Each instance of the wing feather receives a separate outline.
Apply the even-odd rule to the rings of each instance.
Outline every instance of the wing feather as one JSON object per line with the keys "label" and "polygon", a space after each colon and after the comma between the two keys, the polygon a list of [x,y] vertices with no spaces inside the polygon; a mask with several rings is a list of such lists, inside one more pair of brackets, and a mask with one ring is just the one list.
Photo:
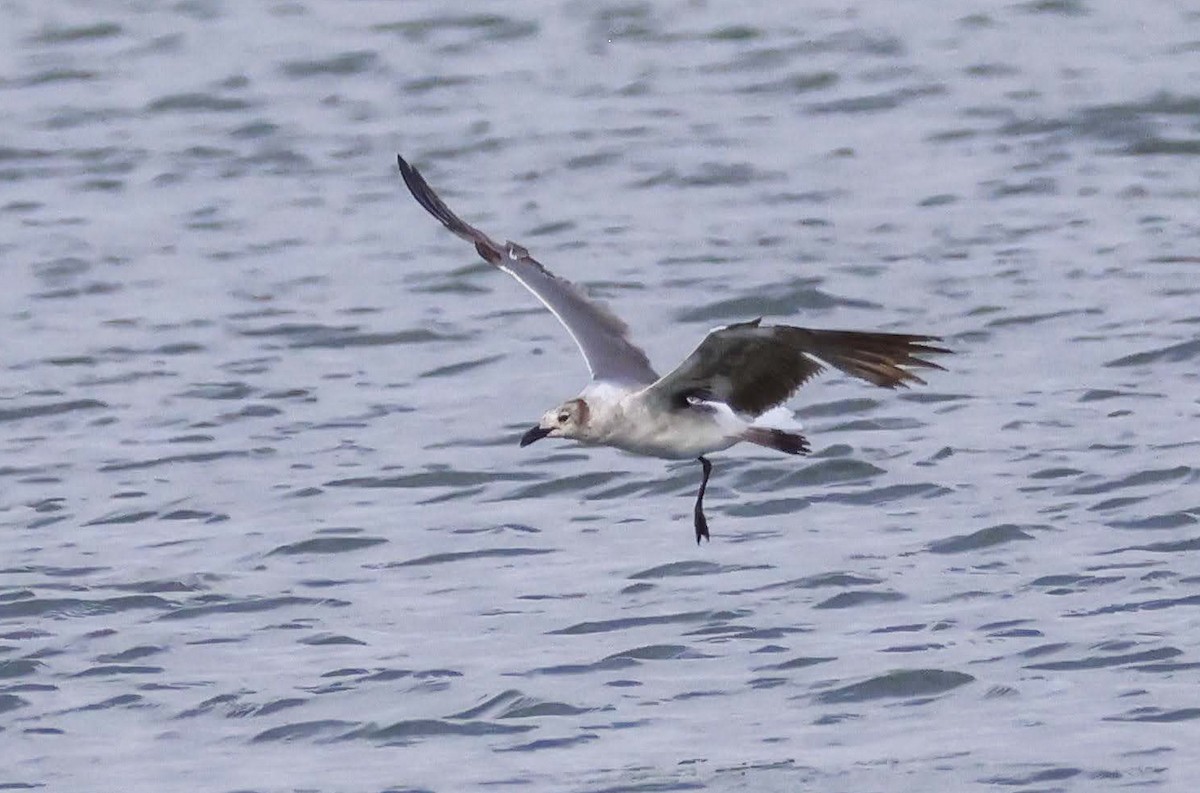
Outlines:
{"label": "wing feather", "polygon": [[646,385],[658,379],[644,352],[629,340],[629,330],[625,323],[605,308],[591,300],[574,284],[551,273],[522,246],[509,240],[502,246],[478,229],[460,219],[431,188],[415,167],[398,155],[399,168],[405,183],[418,203],[453,233],[472,244],[483,259],[515,278],[554,314],[572,337],[585,359],[593,379],[640,385]]}
{"label": "wing feather", "polygon": [[678,407],[690,398],[715,399],[748,416],[757,416],[782,403],[827,365],[876,385],[891,388],[925,383],[911,368],[943,369],[923,356],[950,352],[933,344],[941,339],[925,335],[806,329],[789,326],[763,326],[758,320],[714,329],[680,365],[644,390],[647,396]]}

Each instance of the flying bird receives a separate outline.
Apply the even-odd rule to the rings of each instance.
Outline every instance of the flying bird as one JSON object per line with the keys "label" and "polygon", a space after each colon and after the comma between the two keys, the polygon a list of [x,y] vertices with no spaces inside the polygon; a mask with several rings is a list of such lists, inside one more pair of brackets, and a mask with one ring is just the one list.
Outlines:
{"label": "flying bird", "polygon": [[497,242],[452,212],[415,168],[398,155],[400,174],[416,201],[451,232],[470,243],[485,261],[515,278],[557,317],[578,346],[590,371],[591,380],[577,396],[546,412],[519,440],[522,448],[543,438],[564,438],[666,459],[697,459],[703,468],[694,508],[695,541],[711,537],[702,504],[713,466],[707,456],[744,441],[796,456],[810,451],[809,444],[783,403],[827,365],[880,387],[893,388],[925,383],[910,368],[944,369],[920,356],[950,352],[933,344],[941,338],[927,335],[811,329],[784,325],[764,325],[761,318],[714,328],[680,365],[661,377],[652,367],[644,351],[631,342],[627,325],[604,307],[589,299],[576,285],[551,273],[517,242]]}

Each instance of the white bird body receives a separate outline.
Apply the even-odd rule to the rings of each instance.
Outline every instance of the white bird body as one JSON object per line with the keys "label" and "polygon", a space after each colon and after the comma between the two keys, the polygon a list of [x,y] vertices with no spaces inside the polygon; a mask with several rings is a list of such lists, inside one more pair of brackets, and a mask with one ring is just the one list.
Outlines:
{"label": "white bird body", "polygon": [[590,420],[580,433],[561,435],[589,445],[611,446],[631,453],[668,459],[694,459],[704,454],[724,450],[741,441],[743,433],[754,423],[740,418],[725,404],[708,402],[709,410],[668,411],[659,409],[645,394],[645,389],[627,389],[609,383],[594,383],[585,388],[578,397],[586,402],[590,411]]}
{"label": "white bird body", "polygon": [[811,329],[784,325],[762,325],[760,319],[714,328],[676,368],[661,377],[652,368],[644,352],[629,340],[627,326],[608,310],[588,299],[575,285],[549,272],[522,246],[511,241],[501,245],[454,214],[412,166],[398,156],[401,175],[416,201],[451,231],[474,245],[481,258],[517,279],[555,315],[577,343],[593,378],[578,396],[547,412],[520,440],[521,447],[546,437],[570,438],[586,445],[609,446],[637,454],[668,459],[698,459],[704,471],[693,514],[697,541],[710,536],[701,505],[712,467],[706,455],[745,441],[790,454],[808,453],[808,443],[784,402],[827,364],[873,384],[890,388],[923,382],[910,367],[943,368],[918,356],[949,352],[930,343],[940,339],[924,335]]}

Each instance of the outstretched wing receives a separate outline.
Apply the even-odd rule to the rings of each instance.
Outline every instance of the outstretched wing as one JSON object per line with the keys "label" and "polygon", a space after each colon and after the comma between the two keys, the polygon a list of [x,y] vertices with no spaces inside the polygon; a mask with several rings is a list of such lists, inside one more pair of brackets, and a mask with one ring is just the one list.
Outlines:
{"label": "outstretched wing", "polygon": [[645,390],[645,395],[664,404],[684,406],[690,398],[723,402],[743,415],[756,416],[783,402],[827,364],[876,385],[891,388],[925,382],[908,368],[912,367],[943,368],[918,356],[950,352],[929,343],[940,341],[938,337],[921,335],[808,329],[788,326],[761,326],[761,319],[714,329],[680,365]]}
{"label": "outstretched wing", "polygon": [[501,246],[485,234],[462,220],[450,210],[414,167],[398,156],[399,167],[405,183],[418,203],[456,235],[471,243],[483,259],[512,276],[538,298],[558,319],[571,335],[584,357],[593,379],[639,385],[651,383],[658,379],[644,352],[628,340],[628,326],[608,310],[587,298],[577,286],[554,275],[533,258],[523,246],[510,241]]}

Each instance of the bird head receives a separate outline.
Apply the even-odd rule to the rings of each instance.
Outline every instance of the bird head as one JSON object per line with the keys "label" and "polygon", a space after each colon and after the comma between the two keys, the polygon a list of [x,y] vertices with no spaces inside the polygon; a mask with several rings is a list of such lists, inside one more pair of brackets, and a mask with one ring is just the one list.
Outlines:
{"label": "bird head", "polygon": [[520,446],[524,447],[544,437],[583,438],[589,417],[589,407],[583,399],[575,398],[544,414],[538,424],[525,433],[521,438]]}

